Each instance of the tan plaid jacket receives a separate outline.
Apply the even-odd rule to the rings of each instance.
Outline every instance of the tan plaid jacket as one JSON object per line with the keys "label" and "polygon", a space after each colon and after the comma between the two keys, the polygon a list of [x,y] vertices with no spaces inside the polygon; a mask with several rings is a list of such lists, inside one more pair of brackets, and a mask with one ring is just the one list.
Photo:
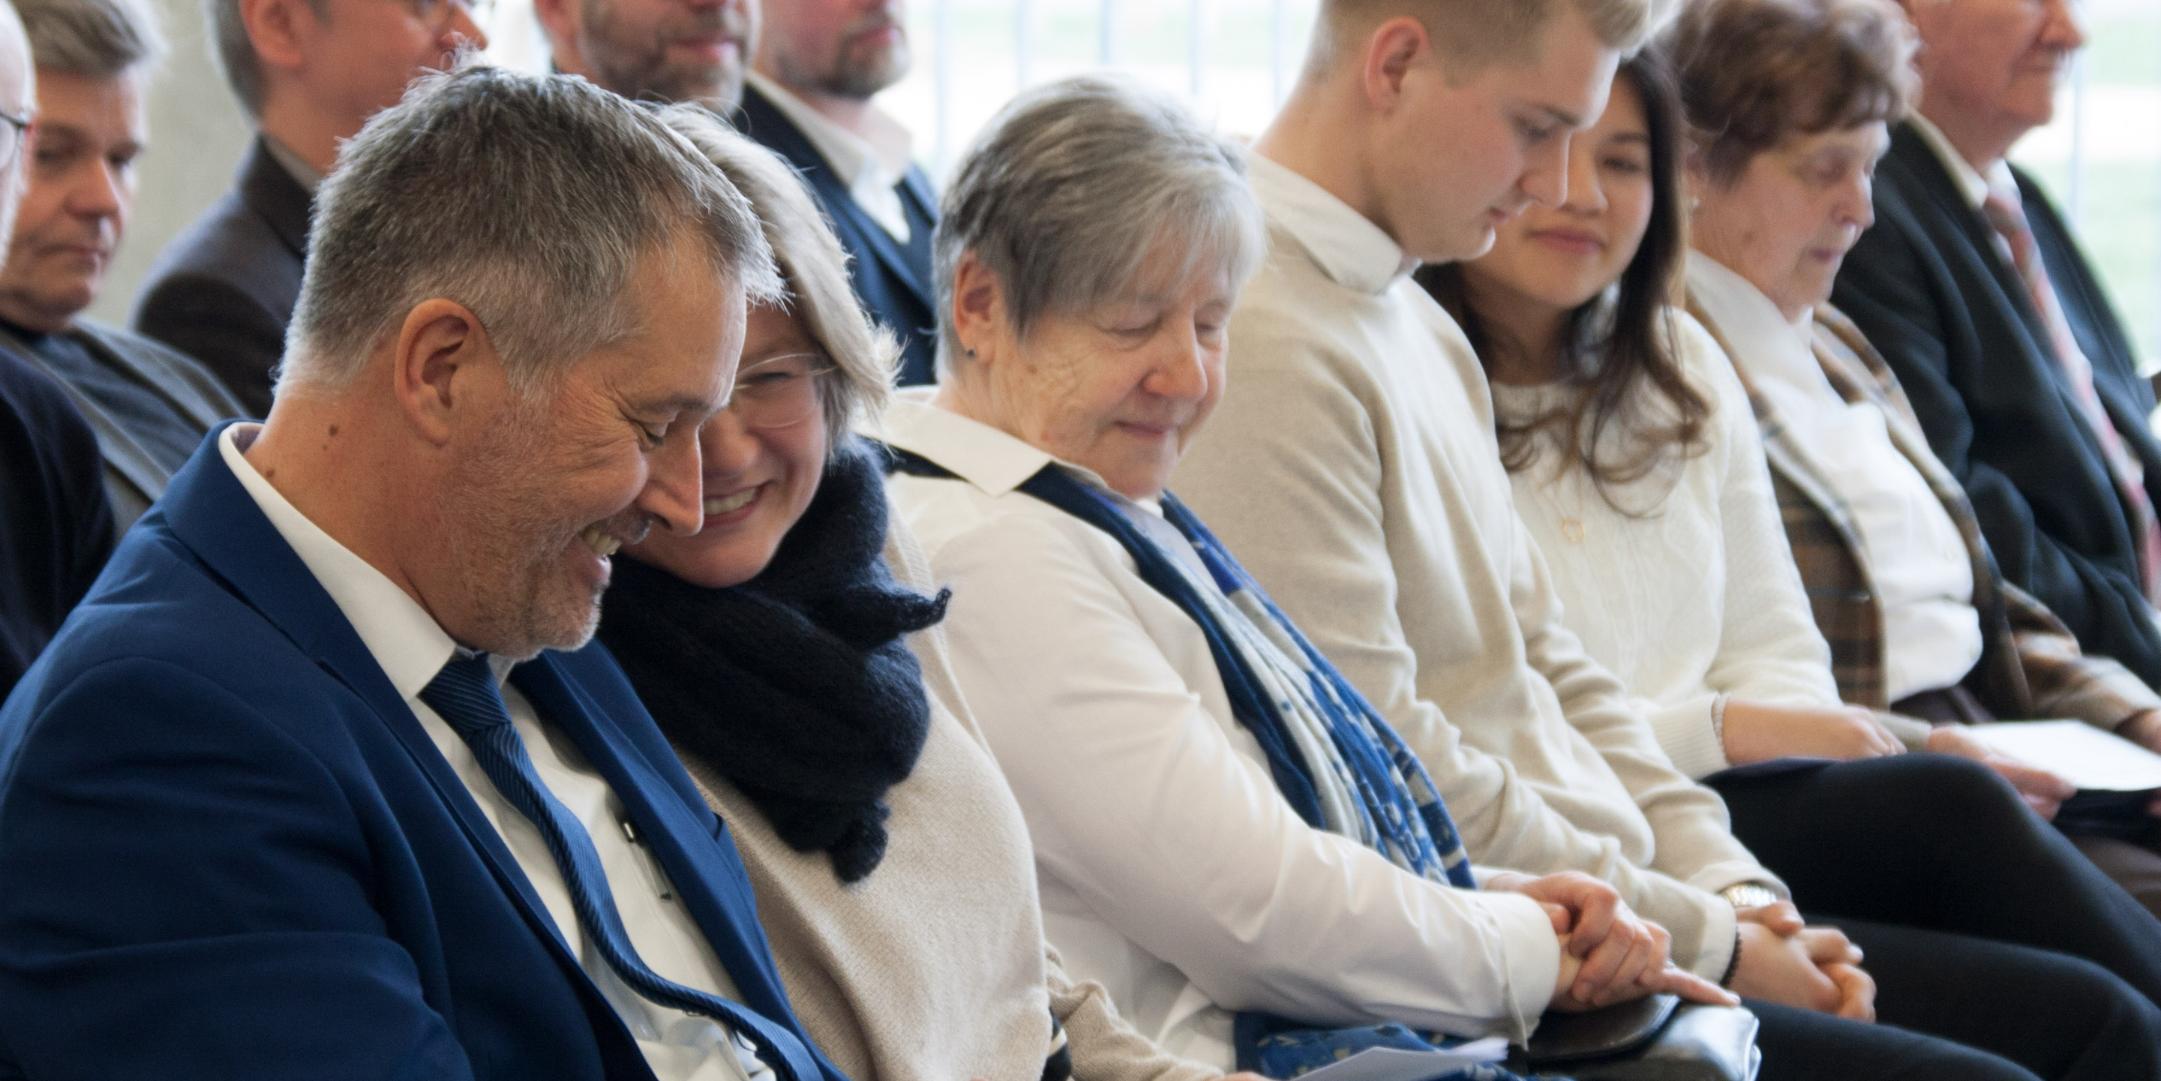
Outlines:
{"label": "tan plaid jacket", "polygon": [[[1817,307],[1813,350],[1832,386],[1849,402],[1872,401],[1885,411],[1892,440],[1937,496],[1965,541],[1972,560],[1975,596],[1984,632],[1984,656],[1963,684],[2000,719],[2075,718],[2110,730],[2143,710],[2161,708],[2161,697],[2115,660],[2083,654],[2072,635],[2039,600],[2002,581],[1964,492],[1929,448],[1909,404],[1887,364],[1846,317],[1828,306]],[[1832,651],[1834,676],[1846,702],[1885,710],[1884,621],[1878,597],[1850,512],[1813,458],[1785,429],[1769,399],[1748,386],[1786,530],[1817,623]],[[1689,308],[1717,337],[1719,330],[1692,301]],[[1730,356],[1735,350],[1721,335],[1720,342]]]}

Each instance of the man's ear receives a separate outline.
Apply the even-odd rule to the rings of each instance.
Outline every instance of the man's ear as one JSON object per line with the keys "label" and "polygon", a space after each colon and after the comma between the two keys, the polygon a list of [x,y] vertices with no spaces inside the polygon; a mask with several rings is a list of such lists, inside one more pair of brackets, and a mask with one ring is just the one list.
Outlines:
{"label": "man's ear", "polygon": [[305,0],[239,0],[238,12],[252,49],[261,67],[291,71],[303,66],[307,59],[306,43],[320,30],[323,20]]}
{"label": "man's ear", "polygon": [[967,360],[978,360],[994,356],[1008,326],[1004,287],[998,276],[979,260],[973,251],[964,252],[955,271],[951,304],[954,330]]}
{"label": "man's ear", "polygon": [[485,329],[469,309],[449,299],[431,298],[414,307],[404,319],[390,348],[393,393],[401,414],[423,440],[438,447],[449,442],[456,427],[454,418],[488,411],[506,384],[500,360]]}
{"label": "man's ear", "polygon": [[1361,74],[1362,88],[1370,107],[1385,113],[1393,110],[1403,95],[1405,78],[1418,60],[1430,50],[1431,41],[1422,22],[1408,15],[1388,19],[1375,28],[1367,38]]}

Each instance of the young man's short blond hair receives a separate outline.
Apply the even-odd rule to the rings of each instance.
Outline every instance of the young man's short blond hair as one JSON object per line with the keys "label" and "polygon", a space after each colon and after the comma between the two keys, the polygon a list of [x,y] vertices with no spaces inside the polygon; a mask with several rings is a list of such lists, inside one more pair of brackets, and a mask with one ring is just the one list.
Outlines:
{"label": "young man's short blond hair", "polygon": [[1411,15],[1423,24],[1436,49],[1458,75],[1467,75],[1492,62],[1527,58],[1549,20],[1567,4],[1580,13],[1603,43],[1623,53],[1632,53],[1652,36],[1675,6],[1677,0],[1323,0],[1305,67],[1308,79],[1329,72],[1346,52],[1359,46],[1369,32],[1391,18]]}

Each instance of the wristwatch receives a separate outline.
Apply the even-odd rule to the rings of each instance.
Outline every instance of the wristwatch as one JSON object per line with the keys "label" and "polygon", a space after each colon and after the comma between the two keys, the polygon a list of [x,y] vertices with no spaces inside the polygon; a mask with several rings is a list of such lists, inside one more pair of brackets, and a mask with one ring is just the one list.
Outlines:
{"label": "wristwatch", "polygon": [[1719,895],[1737,910],[1743,910],[1775,904],[1782,899],[1771,889],[1761,883],[1751,882],[1744,882],[1729,886],[1719,891]]}

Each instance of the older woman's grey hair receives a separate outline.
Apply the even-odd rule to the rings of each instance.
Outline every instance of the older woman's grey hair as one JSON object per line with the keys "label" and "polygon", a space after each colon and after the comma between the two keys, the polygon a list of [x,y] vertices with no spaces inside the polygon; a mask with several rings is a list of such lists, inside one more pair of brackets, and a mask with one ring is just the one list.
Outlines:
{"label": "older woman's grey hair", "polygon": [[941,297],[939,371],[942,378],[963,362],[951,312],[952,290],[963,257],[972,255],[1001,284],[1010,331],[1021,338],[1045,314],[1086,312],[1131,296],[1147,271],[1174,281],[1189,281],[1202,272],[1223,271],[1233,287],[1241,287],[1258,267],[1266,246],[1262,215],[1246,180],[1246,151],[1209,130],[1173,99],[1125,80],[1090,75],[1053,83],[1022,94],[995,117],[963,162],[947,190],[934,247],[935,275]]}
{"label": "older woman's grey hair", "polygon": [[714,121],[704,107],[682,103],[663,110],[660,117],[705,155],[747,198],[780,267],[786,304],[837,366],[837,378],[821,383],[821,399],[833,454],[845,448],[840,435],[859,422],[874,420],[883,412],[902,350],[896,337],[872,321],[853,294],[847,254],[802,180],[784,160],[760,145]]}

